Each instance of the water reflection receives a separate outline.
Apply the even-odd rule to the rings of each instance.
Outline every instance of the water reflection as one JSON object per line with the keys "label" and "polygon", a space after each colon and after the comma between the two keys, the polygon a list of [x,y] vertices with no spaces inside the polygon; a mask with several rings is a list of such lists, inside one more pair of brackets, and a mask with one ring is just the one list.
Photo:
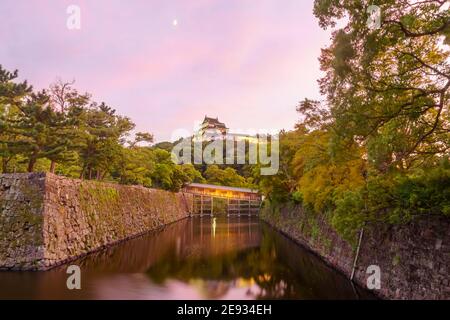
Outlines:
{"label": "water reflection", "polygon": [[329,268],[316,257],[298,246],[263,223],[256,217],[196,217],[175,223],[156,233],[148,234],[83,258],[73,263],[80,265],[82,272],[82,290],[66,290],[66,265],[46,272],[0,272],[0,298],[57,299],[314,299],[340,299],[373,298],[370,294],[355,287],[342,276]]}

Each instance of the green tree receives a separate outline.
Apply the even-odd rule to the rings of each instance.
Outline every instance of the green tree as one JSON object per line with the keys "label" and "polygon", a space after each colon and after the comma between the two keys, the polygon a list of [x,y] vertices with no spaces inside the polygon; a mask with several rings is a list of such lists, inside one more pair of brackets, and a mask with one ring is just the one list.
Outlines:
{"label": "green tree", "polygon": [[80,177],[84,177],[90,179],[95,178],[99,180],[104,179],[120,158],[126,137],[134,127],[134,125],[129,118],[121,116],[115,114],[115,110],[111,108],[104,103],[98,105],[94,103],[84,112],[80,126],[82,134],[82,143],[80,149],[80,157],[82,169]]}
{"label": "green tree", "polygon": [[183,164],[179,166],[179,167],[183,173],[186,177],[186,182],[189,183],[205,183],[206,181],[204,177],[202,176],[201,172],[195,169],[194,165],[190,164]]}
{"label": "green tree", "polygon": [[142,142],[150,144],[154,142],[154,137],[151,133],[143,132],[137,132],[133,141],[129,142],[131,148],[138,146],[140,142]]}
{"label": "green tree", "polygon": [[50,168],[50,172],[54,173],[56,168],[56,163],[63,163],[65,166],[73,164],[78,158],[78,154],[77,152],[80,146],[82,133],[80,129],[80,125],[82,121],[82,115],[84,111],[90,104],[91,95],[87,93],[81,94],[78,91],[74,86],[75,81],[65,82],[59,79],[51,85],[48,91],[50,107],[58,114],[62,116],[62,120],[59,124],[59,143],[65,147],[66,152],[48,157],[51,161]]}
{"label": "green tree", "polygon": [[435,164],[450,152],[449,95],[450,82],[449,49],[442,42],[450,43],[450,11],[444,8],[446,1],[405,1],[387,0],[370,2],[381,7],[381,28],[371,30],[367,24],[368,16],[367,12],[368,2],[347,0],[342,1],[316,0],[313,10],[323,28],[335,25],[336,21],[346,16],[346,26],[334,32],[332,45],[323,51],[320,59],[322,68],[327,75],[320,80],[321,90],[327,97],[335,123],[335,130],[342,139],[356,140],[366,146],[369,160],[379,172],[385,173],[389,170],[407,170],[412,167],[421,165],[426,162]]}
{"label": "green tree", "polygon": [[252,185],[243,177],[238,174],[236,170],[230,167],[226,167],[225,169],[221,169],[218,165],[209,165],[204,173],[205,178],[206,178],[208,183],[218,185],[230,186],[235,187],[252,187]]}
{"label": "green tree", "polygon": [[21,154],[25,156],[28,162],[27,171],[32,172],[38,159],[45,158],[52,160],[63,159],[68,159],[68,154],[67,145],[70,138],[65,135],[66,124],[64,114],[54,111],[49,104],[49,98],[45,91],[36,94],[32,94],[25,104],[19,107],[19,111],[15,121],[9,126],[8,131],[17,138],[5,142],[8,148],[13,154]]}
{"label": "green tree", "polygon": [[190,164],[176,165],[172,160],[170,152],[162,149],[153,149],[155,165],[155,168],[152,174],[153,186],[173,191],[178,191],[185,184],[195,182],[203,183],[205,181],[200,172],[196,170],[194,166]]}
{"label": "green tree", "polygon": [[129,147],[127,148],[123,147],[121,155],[117,162],[116,166],[112,172],[112,176],[117,179],[122,184],[133,184],[142,185],[148,187],[152,187],[152,175],[156,164],[154,158],[153,150],[147,147]]}
{"label": "green tree", "polygon": [[5,173],[9,171],[9,165],[19,154],[10,148],[11,143],[19,138],[18,133],[11,131],[11,127],[17,120],[20,110],[19,108],[23,106],[27,97],[31,94],[32,88],[26,81],[19,83],[13,82],[18,76],[18,71],[10,72],[6,70],[0,65],[0,155],[2,166],[2,172]]}
{"label": "green tree", "polygon": [[259,164],[253,167],[253,172],[254,182],[258,184],[260,190],[268,199],[274,203],[281,203],[289,200],[291,196],[296,190],[298,182],[294,174],[294,169],[292,162],[297,151],[301,143],[302,130],[298,129],[293,131],[281,131],[279,135],[279,169],[277,175],[265,176],[261,176]]}

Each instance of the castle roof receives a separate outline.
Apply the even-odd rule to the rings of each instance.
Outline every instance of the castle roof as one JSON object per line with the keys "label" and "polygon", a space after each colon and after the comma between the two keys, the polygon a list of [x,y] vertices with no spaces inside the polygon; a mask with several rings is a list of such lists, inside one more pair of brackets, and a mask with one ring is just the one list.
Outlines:
{"label": "castle roof", "polygon": [[203,123],[204,124],[209,124],[221,127],[225,127],[225,124],[219,121],[218,118],[219,117],[213,118],[209,117],[205,115],[205,117]]}

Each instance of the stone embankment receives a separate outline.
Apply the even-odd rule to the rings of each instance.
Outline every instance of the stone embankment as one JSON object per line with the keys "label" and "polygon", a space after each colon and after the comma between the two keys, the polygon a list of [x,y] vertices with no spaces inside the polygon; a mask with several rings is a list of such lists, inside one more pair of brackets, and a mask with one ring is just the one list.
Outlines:
{"label": "stone embankment", "polygon": [[363,287],[367,289],[367,282],[373,283],[374,270],[372,266],[379,267],[380,273],[380,288],[372,291],[379,297],[389,299],[450,299],[450,219],[443,216],[421,216],[406,224],[393,226],[383,224],[369,225],[364,228],[358,252],[359,235],[350,243],[341,238],[328,223],[323,215],[309,214],[299,206],[286,206],[279,208],[266,208],[261,215],[263,219],[288,236],[320,256],[332,267],[339,270],[349,278],[352,274],[356,254],[358,254],[353,280]]}
{"label": "stone embankment", "polygon": [[45,270],[110,245],[158,228],[189,216],[192,206],[192,197],[188,194],[170,192],[136,186],[129,186],[71,179],[47,173],[34,173],[30,174],[0,174],[0,270]]}

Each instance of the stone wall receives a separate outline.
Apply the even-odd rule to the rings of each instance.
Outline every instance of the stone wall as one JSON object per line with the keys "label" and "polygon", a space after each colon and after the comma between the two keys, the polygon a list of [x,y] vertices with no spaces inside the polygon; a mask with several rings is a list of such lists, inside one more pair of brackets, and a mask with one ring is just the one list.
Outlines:
{"label": "stone wall", "polygon": [[[372,291],[379,297],[389,299],[450,299],[450,219],[442,216],[422,216],[405,225],[388,226],[381,224],[366,226],[364,230],[355,271],[354,281],[365,288],[369,274],[365,273],[369,265],[379,265],[381,272],[381,289]],[[286,206],[279,208],[266,208],[261,215],[263,219],[288,236],[322,257],[327,263],[350,278],[352,271],[359,236],[350,243],[342,239],[329,225],[323,215],[316,215],[306,212],[299,206]]]}
{"label": "stone wall", "polygon": [[43,226],[44,224],[43,207],[44,203],[45,175],[31,174],[29,175],[0,175],[0,269],[20,268],[29,269],[38,269],[44,258],[45,251]]}
{"label": "stone wall", "polygon": [[52,174],[34,173],[32,174],[8,174],[0,175],[0,269],[23,270],[45,270],[115,243],[161,227],[188,216],[192,208],[192,198],[190,194],[175,193],[136,186],[128,186],[64,178]]}

